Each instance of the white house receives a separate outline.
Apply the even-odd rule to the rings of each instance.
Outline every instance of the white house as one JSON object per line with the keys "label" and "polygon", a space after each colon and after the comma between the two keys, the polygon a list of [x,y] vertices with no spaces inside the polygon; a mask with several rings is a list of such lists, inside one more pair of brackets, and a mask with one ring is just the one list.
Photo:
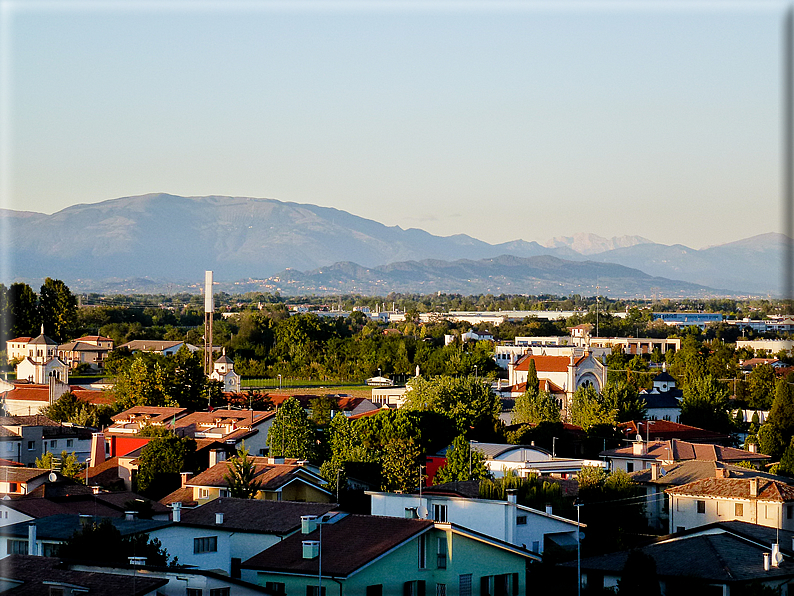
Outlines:
{"label": "white house", "polygon": [[69,373],[69,366],[58,358],[58,343],[44,334],[44,328],[42,324],[41,334],[27,344],[28,355],[16,365],[16,372],[17,380],[26,380],[31,383],[44,385],[48,383],[49,378],[52,377],[64,383],[68,383]]}
{"label": "white house", "polygon": [[727,478],[723,477],[698,480],[681,486],[672,487],[664,491],[670,496],[669,511],[669,533],[681,531],[715,522],[736,520],[786,530],[794,530],[794,487],[783,482],[761,477],[747,478]]}
{"label": "white house", "polygon": [[564,478],[574,476],[579,473],[584,466],[593,467],[606,467],[605,461],[595,460],[557,457],[545,449],[531,445],[515,445],[488,443],[475,443],[472,448],[481,451],[485,457],[484,463],[494,477],[503,477],[507,471],[515,473],[521,477],[525,477],[531,474],[544,474]]}
{"label": "white house", "polygon": [[331,503],[307,503],[250,499],[218,498],[194,509],[182,509],[179,503],[173,503],[172,523],[149,533],[150,538],[158,538],[171,555],[178,557],[180,564],[218,571],[234,577],[240,577],[240,563],[301,529],[301,517],[306,516],[320,516],[337,507]]}
{"label": "white house", "polygon": [[506,501],[433,494],[403,494],[366,491],[371,499],[371,514],[379,516],[419,518],[452,523],[542,555],[548,540],[565,548],[576,544],[577,522],[553,514],[549,506],[545,512],[517,504],[515,494],[509,494]]}

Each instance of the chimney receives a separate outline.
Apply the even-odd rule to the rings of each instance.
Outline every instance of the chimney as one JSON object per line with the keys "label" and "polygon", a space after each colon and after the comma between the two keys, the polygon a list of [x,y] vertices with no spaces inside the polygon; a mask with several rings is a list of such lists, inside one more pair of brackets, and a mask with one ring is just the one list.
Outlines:
{"label": "chimney", "polygon": [[763,553],[763,563],[764,571],[769,571],[770,569],[770,553]]}
{"label": "chimney", "polygon": [[507,502],[512,505],[516,505],[517,503],[517,490],[515,489],[507,489]]}
{"label": "chimney", "polygon": [[303,559],[313,559],[318,557],[319,553],[319,548],[320,544],[319,541],[302,541]]}
{"label": "chimney", "polygon": [[284,464],[285,462],[285,457],[283,456],[280,456],[276,457],[272,457],[268,458],[268,463],[272,465],[279,464]]}
{"label": "chimney", "polygon": [[171,504],[172,512],[172,521],[176,523],[181,522],[181,502],[176,502]]}
{"label": "chimney", "polygon": [[96,433],[92,433],[91,450],[90,454],[91,466],[89,467],[95,467],[104,462],[105,460],[105,445],[104,434],[100,432]]}
{"label": "chimney", "polygon": [[35,523],[31,523],[28,527],[28,555],[37,555],[37,546],[36,542],[37,538],[37,529]]}
{"label": "chimney", "polygon": [[655,461],[651,463],[651,481],[655,481],[659,479],[660,467],[660,463],[656,461]]}
{"label": "chimney", "polygon": [[753,478],[749,480],[749,487],[750,496],[753,497],[758,497],[758,478]]}
{"label": "chimney", "polygon": [[146,564],[146,557],[142,556],[130,556],[129,558],[128,556],[129,564],[132,566],[142,566]]}
{"label": "chimney", "polygon": [[553,508],[551,504],[546,504],[545,509],[546,514],[551,515],[553,515]]}
{"label": "chimney", "polygon": [[301,517],[301,530],[302,534],[309,534],[315,530],[317,525],[317,516],[311,515],[305,515]]}
{"label": "chimney", "polygon": [[215,524],[218,525],[222,525],[224,520],[224,514],[221,512],[216,512],[215,515]]}
{"label": "chimney", "polygon": [[715,476],[718,480],[719,479],[727,478],[728,474],[726,469],[717,467],[715,470]]}
{"label": "chimney", "polygon": [[137,515],[137,511],[125,511],[125,520],[128,521],[132,521],[136,519]]}
{"label": "chimney", "polygon": [[182,488],[186,487],[189,480],[192,476],[192,472],[182,472],[180,473],[181,479],[181,486]]}
{"label": "chimney", "polygon": [[758,447],[756,443],[749,443],[748,446],[748,451],[751,453],[757,453],[758,451]]}
{"label": "chimney", "polygon": [[101,486],[97,485],[93,485],[92,487],[91,485],[92,493],[92,494],[96,495],[101,493],[102,489]]}
{"label": "chimney", "polygon": [[634,441],[632,444],[632,455],[647,455],[647,444],[642,441]]}
{"label": "chimney", "polygon": [[779,565],[779,559],[781,559],[780,551],[778,542],[773,544],[772,543],[771,562],[771,566],[777,568]]}

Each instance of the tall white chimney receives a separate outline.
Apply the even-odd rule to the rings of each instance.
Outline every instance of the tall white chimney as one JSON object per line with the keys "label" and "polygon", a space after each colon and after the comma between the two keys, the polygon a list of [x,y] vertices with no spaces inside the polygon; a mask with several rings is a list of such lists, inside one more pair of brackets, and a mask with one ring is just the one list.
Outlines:
{"label": "tall white chimney", "polygon": [[172,510],[172,521],[176,523],[181,522],[181,502],[176,502],[171,504]]}
{"label": "tall white chimney", "polygon": [[37,538],[37,529],[35,523],[31,523],[28,527],[28,555],[38,555],[36,542]]}

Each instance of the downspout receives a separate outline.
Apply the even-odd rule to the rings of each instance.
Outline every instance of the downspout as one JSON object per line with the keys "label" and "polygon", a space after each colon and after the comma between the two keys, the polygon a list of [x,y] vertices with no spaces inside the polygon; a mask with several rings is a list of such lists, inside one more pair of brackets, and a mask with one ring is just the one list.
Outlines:
{"label": "downspout", "polygon": [[339,584],[339,596],[343,596],[343,586],[342,582],[333,577],[330,577],[330,579],[338,584]]}

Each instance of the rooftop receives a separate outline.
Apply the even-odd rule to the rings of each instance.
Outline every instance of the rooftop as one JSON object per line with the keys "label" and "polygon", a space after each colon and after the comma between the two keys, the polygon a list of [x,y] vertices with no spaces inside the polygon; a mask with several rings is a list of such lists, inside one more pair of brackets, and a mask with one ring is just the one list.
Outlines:
{"label": "rooftop", "polygon": [[709,478],[695,481],[679,486],[668,488],[666,492],[677,495],[717,497],[746,500],[756,500],[783,502],[794,501],[794,486],[775,480],[758,476],[757,496],[751,496],[751,479],[743,478]]}
{"label": "rooftop", "polygon": [[[310,515],[320,516],[336,508],[337,504],[327,503],[313,503],[251,499],[217,498],[195,509],[183,509],[180,524],[212,527],[235,531],[286,534],[299,529],[301,525],[301,516]],[[215,513],[223,513],[223,523],[221,527],[216,524]]]}

